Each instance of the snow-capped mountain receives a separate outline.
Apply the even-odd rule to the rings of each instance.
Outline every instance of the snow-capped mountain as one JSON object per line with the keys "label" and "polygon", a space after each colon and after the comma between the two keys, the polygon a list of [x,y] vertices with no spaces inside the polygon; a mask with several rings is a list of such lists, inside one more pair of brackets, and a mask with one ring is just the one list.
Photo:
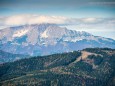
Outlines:
{"label": "snow-capped mountain", "polygon": [[1,39],[0,46],[0,50],[1,50],[12,53],[19,54],[37,55],[46,55],[55,53],[70,52],[68,51],[80,50],[85,48],[94,47],[104,47],[115,48],[115,40],[107,38],[96,36],[93,35],[89,33],[82,31],[82,32],[71,30],[66,29],[68,28],[63,28],[58,26],[54,24],[36,24],[34,25],[27,25],[12,27],[7,28],[0,30],[0,41]]}

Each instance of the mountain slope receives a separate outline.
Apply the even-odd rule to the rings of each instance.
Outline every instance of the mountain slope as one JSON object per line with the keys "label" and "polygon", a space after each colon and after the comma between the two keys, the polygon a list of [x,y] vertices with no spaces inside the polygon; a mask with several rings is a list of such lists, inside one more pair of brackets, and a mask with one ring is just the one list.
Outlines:
{"label": "mountain slope", "polygon": [[16,54],[22,54],[35,56],[42,55],[47,55],[57,53],[68,52],[76,50],[80,50],[82,49],[91,47],[91,48],[95,47],[99,47],[101,48],[106,47],[115,49],[115,40],[112,39],[95,36],[89,33],[83,31],[83,32],[76,31],[72,30],[68,30],[67,28],[63,28],[58,26],[54,24],[38,24],[34,25],[26,25],[14,27],[12,27],[0,30],[0,41],[1,39],[0,46],[0,50],[1,50]]}
{"label": "mountain slope", "polygon": [[6,52],[0,50],[0,65],[2,63],[15,61],[21,59],[30,57],[27,55],[23,55],[17,54],[13,54]]}
{"label": "mountain slope", "polygon": [[76,51],[68,53],[58,54],[51,55],[47,56],[37,57],[26,59],[21,60],[10,63],[2,64],[0,66],[0,82],[1,86],[14,85],[21,85],[19,86],[25,85],[30,86],[34,85],[41,86],[49,86],[53,85],[62,86],[102,86],[114,86],[115,84],[114,77],[115,79],[115,49],[101,48],[88,48],[81,51]]}

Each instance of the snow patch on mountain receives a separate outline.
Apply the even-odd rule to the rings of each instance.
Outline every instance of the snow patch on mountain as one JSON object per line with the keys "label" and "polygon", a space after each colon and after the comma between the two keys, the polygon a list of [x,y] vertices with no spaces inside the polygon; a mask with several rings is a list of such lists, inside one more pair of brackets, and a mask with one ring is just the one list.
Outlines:
{"label": "snow patch on mountain", "polygon": [[79,50],[90,47],[104,47],[115,48],[115,40],[92,35],[92,34],[82,31],[83,32],[72,30],[70,30],[66,28],[63,28],[53,24],[37,24],[35,25],[29,25],[14,27],[7,28],[2,30],[0,30],[0,36],[1,44],[0,48],[1,50],[13,53],[21,54],[38,55],[46,55],[56,53],[60,53],[70,51]]}
{"label": "snow patch on mountain", "polygon": [[25,30],[20,30],[15,32],[13,35],[13,37],[20,37],[26,34],[29,30],[27,29],[23,29]]}
{"label": "snow patch on mountain", "polygon": [[10,43],[13,45],[21,45],[18,43]]}
{"label": "snow patch on mountain", "polygon": [[70,38],[72,37],[67,37],[62,39],[64,40],[62,41],[69,42],[76,42],[84,39],[81,38],[79,37]]}
{"label": "snow patch on mountain", "polygon": [[76,38],[78,39],[72,39],[71,42],[76,42],[84,39]]}
{"label": "snow patch on mountain", "polygon": [[48,38],[47,33],[47,31],[44,31],[41,35],[42,38]]}

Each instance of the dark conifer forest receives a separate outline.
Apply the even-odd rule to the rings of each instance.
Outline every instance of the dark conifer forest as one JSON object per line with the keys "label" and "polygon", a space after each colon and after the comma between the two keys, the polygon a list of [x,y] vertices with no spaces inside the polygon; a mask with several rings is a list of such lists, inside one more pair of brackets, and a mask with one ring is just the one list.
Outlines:
{"label": "dark conifer forest", "polygon": [[102,48],[88,48],[81,51],[77,51],[66,53],[49,55],[47,56],[40,56],[29,58],[24,59],[12,62],[0,64],[0,86],[115,86],[115,51],[114,49]]}

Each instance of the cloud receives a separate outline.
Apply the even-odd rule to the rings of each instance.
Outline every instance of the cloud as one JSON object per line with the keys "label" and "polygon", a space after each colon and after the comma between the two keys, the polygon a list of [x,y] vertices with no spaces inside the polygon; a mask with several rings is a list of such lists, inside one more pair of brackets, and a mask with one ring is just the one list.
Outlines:
{"label": "cloud", "polygon": [[53,16],[37,15],[16,15],[12,16],[8,16],[6,17],[0,16],[0,29],[3,29],[7,27],[16,26],[28,24],[33,24],[48,23],[52,23],[57,24],[62,27],[67,27],[68,29],[80,31],[84,31],[92,33],[92,34],[102,36],[111,38],[115,39],[115,35],[112,33],[115,33],[115,18],[93,18],[95,17],[91,18],[93,17],[85,18],[69,18],[61,16]]}
{"label": "cloud", "polygon": [[4,19],[4,24],[7,25],[15,25],[13,26],[18,25],[30,24],[34,24],[45,23],[51,23],[60,24],[64,24],[67,18],[59,16],[46,16],[32,15],[18,15],[14,16],[11,16]]}
{"label": "cloud", "polygon": [[107,5],[105,6],[109,5],[113,5],[114,6],[115,5],[115,1],[114,0],[112,1],[101,1],[89,2],[89,4],[96,5]]}
{"label": "cloud", "polygon": [[115,26],[115,18],[69,18],[61,16],[53,16],[37,15],[13,15],[15,16],[2,17],[1,15],[0,20],[0,28],[12,26],[16,26],[28,24],[33,24],[48,23],[52,23],[60,25],[71,25],[84,26],[91,27],[89,26],[94,26],[98,27],[107,26],[111,28],[114,28]]}
{"label": "cloud", "polygon": [[8,17],[5,22],[6,25],[16,25],[25,24],[27,20],[26,17],[22,16],[10,16],[12,17]]}

